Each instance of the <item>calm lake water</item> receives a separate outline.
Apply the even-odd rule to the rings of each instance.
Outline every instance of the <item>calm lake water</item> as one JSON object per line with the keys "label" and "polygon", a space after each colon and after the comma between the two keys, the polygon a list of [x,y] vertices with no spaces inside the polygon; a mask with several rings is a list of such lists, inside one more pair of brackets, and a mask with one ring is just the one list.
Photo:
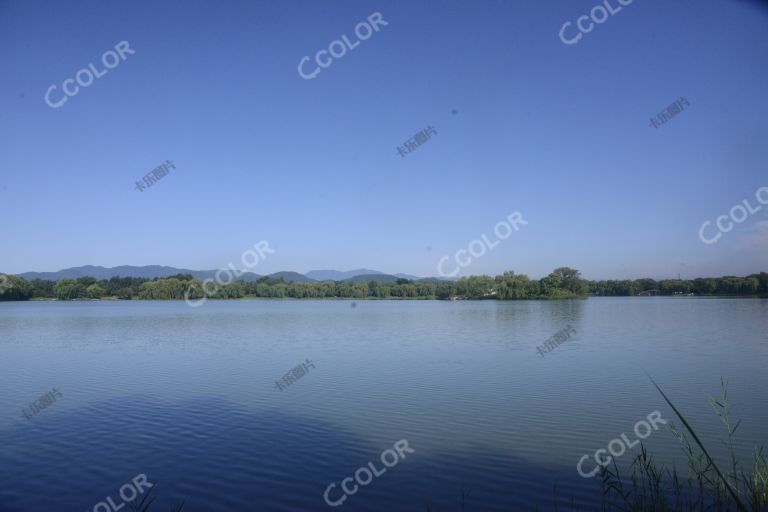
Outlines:
{"label": "calm lake water", "polygon": [[[197,310],[177,301],[0,303],[0,489],[0,512],[85,512],[110,495],[119,507],[118,489],[139,473],[155,484],[156,511],[167,512],[171,503],[185,498],[192,510],[212,512],[253,511],[425,511],[428,503],[443,511],[459,511],[462,486],[469,492],[467,511],[554,510],[553,484],[562,504],[572,495],[577,503],[592,504],[600,498],[599,478],[580,478],[575,463],[626,432],[633,440],[632,427],[655,409],[671,420],[674,415],[646,377],[648,371],[689,418],[714,453],[721,457],[725,430],[709,407],[705,393],[718,393],[720,376],[729,380],[734,418],[742,418],[737,447],[742,460],[749,461],[753,447],[768,440],[768,300],[692,298],[593,298],[585,301],[525,302],[356,301],[223,301],[210,301]],[[414,451],[334,509],[325,504],[322,493],[333,482],[332,500],[341,498],[340,482],[371,461],[380,469],[382,452],[403,438]],[[665,427],[644,440],[651,452],[662,461],[686,465],[679,443]],[[54,387],[63,395],[39,414],[25,420],[22,409]],[[577,333],[543,358],[535,349],[569,323]],[[307,359],[316,366],[282,392],[274,382]],[[627,463],[640,447],[634,447],[616,460]]]}

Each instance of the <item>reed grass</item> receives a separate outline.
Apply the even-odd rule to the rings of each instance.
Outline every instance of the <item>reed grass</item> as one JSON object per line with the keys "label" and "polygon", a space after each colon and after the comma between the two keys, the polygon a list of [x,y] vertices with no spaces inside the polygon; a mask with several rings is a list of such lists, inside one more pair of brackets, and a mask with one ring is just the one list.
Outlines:
{"label": "reed grass", "polygon": [[[731,457],[726,466],[718,466],[691,424],[651,377],[652,382],[682,424],[679,428],[670,421],[670,430],[680,442],[687,459],[686,475],[681,476],[675,468],[657,464],[641,442],[638,454],[630,461],[628,474],[622,475],[614,458],[613,465],[601,468],[599,483],[602,493],[600,506],[589,508],[576,506],[572,496],[565,504],[558,499],[557,487],[553,487],[553,501],[545,506],[536,506],[535,511],[546,510],[584,512],[768,512],[768,461],[761,448],[755,448],[749,467],[737,459],[734,448],[734,435],[740,424],[740,420],[733,423],[730,417],[727,381],[721,378],[721,391],[718,397],[708,396],[709,403],[725,427],[727,434],[726,443]],[[462,502],[461,511],[471,510]],[[427,511],[437,510],[428,505]]]}
{"label": "reed grass", "polygon": [[[603,467],[600,472],[601,502],[598,508],[587,509],[578,507],[571,496],[566,506],[557,502],[557,485],[553,487],[554,507],[541,510],[588,512],[732,512],[768,512],[768,460],[763,452],[763,447],[755,448],[750,467],[746,466],[737,459],[734,448],[734,436],[740,424],[740,420],[733,424],[730,415],[727,381],[721,378],[720,396],[708,396],[709,403],[727,430],[726,445],[731,455],[723,471],[716,463],[690,423],[655,381],[648,377],[681,422],[680,428],[670,421],[670,431],[680,442],[687,459],[686,475],[682,477],[676,469],[657,464],[641,442],[639,452],[631,461],[628,475],[622,475],[614,459],[612,466]],[[133,505],[133,512],[148,512],[154,500],[151,489],[139,503]],[[470,493],[462,483],[459,510],[463,512],[470,510],[466,503]],[[185,506],[185,502],[172,506],[171,512],[183,512]],[[437,512],[433,505],[426,504],[427,512]]]}
{"label": "reed grass", "polygon": [[747,467],[738,460],[734,448],[734,435],[740,424],[740,420],[734,424],[730,417],[727,381],[721,378],[720,396],[708,396],[711,406],[725,427],[727,434],[726,443],[731,457],[726,466],[719,466],[709,452],[691,424],[656,382],[651,378],[653,384],[681,422],[681,428],[670,422],[670,430],[680,442],[687,459],[686,476],[681,476],[676,469],[657,464],[641,443],[639,452],[631,462],[629,475],[622,477],[614,459],[613,467],[604,467],[601,471],[601,484],[603,495],[600,511],[663,512],[768,512],[768,463],[761,447],[753,451],[752,467]]}

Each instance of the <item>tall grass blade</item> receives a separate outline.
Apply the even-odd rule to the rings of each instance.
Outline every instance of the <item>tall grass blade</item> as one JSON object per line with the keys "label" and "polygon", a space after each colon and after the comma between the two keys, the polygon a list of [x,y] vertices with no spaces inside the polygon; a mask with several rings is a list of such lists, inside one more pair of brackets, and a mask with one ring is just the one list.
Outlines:
{"label": "tall grass blade", "polygon": [[704,446],[699,439],[697,435],[685,418],[678,410],[650,375],[646,374],[656,388],[681,421],[691,435],[694,440],[707,458],[709,463],[713,468],[722,482],[728,490],[735,502],[739,510],[743,512],[748,512],[748,510],[742,502],[733,488],[726,478],[725,478]]}

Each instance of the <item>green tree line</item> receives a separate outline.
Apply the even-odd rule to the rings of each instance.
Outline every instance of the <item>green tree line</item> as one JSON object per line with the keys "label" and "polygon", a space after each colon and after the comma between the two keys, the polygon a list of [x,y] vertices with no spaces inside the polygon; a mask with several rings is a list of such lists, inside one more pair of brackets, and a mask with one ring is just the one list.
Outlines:
{"label": "green tree line", "polygon": [[589,294],[597,296],[632,296],[652,290],[666,296],[685,294],[704,295],[739,296],[768,296],[768,273],[762,272],[744,277],[728,276],[717,278],[698,278],[690,280],[670,279],[656,281],[652,279],[618,280],[589,281]]}
{"label": "green tree line", "polygon": [[40,299],[72,300],[77,299],[172,300],[209,298],[213,299],[253,297],[268,298],[430,299],[552,300],[598,296],[634,296],[643,292],[661,295],[677,295],[768,296],[768,272],[741,277],[699,278],[691,280],[671,279],[657,281],[652,279],[590,281],[582,279],[579,271],[568,267],[560,267],[542,279],[531,279],[525,275],[508,271],[494,277],[486,275],[464,277],[456,281],[398,279],[394,284],[375,281],[353,284],[346,282],[287,283],[280,279],[265,277],[253,282],[235,281],[226,285],[208,283],[204,294],[202,281],[184,274],[154,279],[123,277],[100,280],[90,277],[52,281],[36,279],[30,281],[8,274],[0,283],[0,301]]}

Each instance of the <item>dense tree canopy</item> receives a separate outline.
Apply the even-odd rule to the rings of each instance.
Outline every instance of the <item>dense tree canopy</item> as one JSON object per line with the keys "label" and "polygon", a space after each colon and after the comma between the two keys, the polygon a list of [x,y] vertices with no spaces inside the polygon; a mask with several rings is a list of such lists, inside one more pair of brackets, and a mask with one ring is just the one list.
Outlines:
{"label": "dense tree canopy", "polygon": [[508,271],[494,277],[484,275],[463,277],[456,281],[443,281],[432,279],[413,281],[402,278],[393,283],[376,282],[356,283],[330,281],[306,283],[287,283],[280,279],[265,277],[253,282],[236,281],[225,285],[207,282],[204,292],[202,282],[189,275],[181,274],[161,279],[130,278],[116,277],[106,280],[98,280],[92,277],[81,277],[77,279],[62,279],[56,282],[37,279],[30,281],[11,275],[0,275],[0,300],[56,299],[61,300],[86,299],[112,299],[175,300],[207,298],[241,298],[245,297],[313,299],[332,298],[365,299],[475,299],[520,300],[584,298],[588,295],[599,296],[635,296],[642,293],[656,295],[675,295],[768,296],[768,272],[743,277],[727,276],[716,278],[699,278],[691,280],[669,279],[658,281],[651,279],[589,281],[582,279],[579,270],[561,266],[540,280],[532,280],[526,275]]}
{"label": "dense tree canopy", "polygon": [[768,273],[762,272],[745,277],[727,276],[716,278],[697,278],[692,280],[670,279],[656,281],[652,279],[592,281],[588,282],[589,294],[599,296],[628,296],[637,295],[643,292],[654,291],[659,295],[685,295],[689,294],[700,295],[745,296],[768,294]]}

